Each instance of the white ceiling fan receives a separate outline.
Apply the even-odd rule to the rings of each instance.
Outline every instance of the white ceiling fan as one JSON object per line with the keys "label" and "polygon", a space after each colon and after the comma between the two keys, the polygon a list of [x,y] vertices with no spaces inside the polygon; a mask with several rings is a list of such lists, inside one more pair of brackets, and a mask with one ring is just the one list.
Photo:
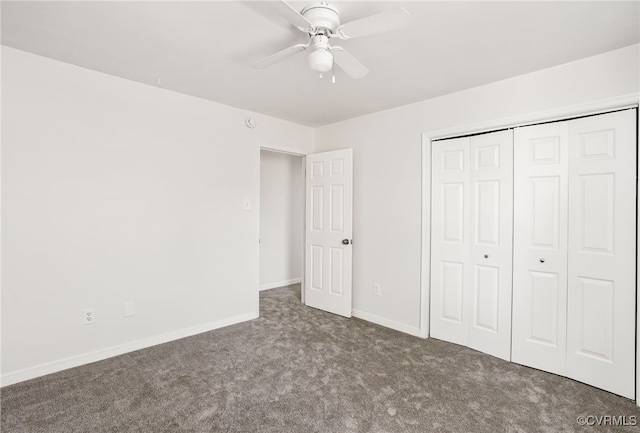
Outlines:
{"label": "white ceiling fan", "polygon": [[337,8],[327,3],[319,2],[308,4],[299,12],[285,1],[281,0],[278,4],[282,15],[295,27],[309,35],[309,41],[305,44],[297,44],[276,53],[254,64],[253,68],[262,69],[268,67],[294,54],[311,48],[312,50],[308,58],[310,68],[321,74],[333,70],[334,62],[352,78],[356,79],[364,77],[369,71],[363,64],[342,47],[329,45],[329,38],[348,39],[380,33],[404,27],[409,24],[410,14],[403,8],[394,9],[346,23],[341,25],[339,12]]}

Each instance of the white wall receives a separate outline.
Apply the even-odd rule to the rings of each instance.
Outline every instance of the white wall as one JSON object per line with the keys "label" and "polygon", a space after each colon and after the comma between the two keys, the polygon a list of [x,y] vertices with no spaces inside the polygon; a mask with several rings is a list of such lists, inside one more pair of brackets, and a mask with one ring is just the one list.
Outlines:
{"label": "white wall", "polygon": [[300,282],[302,275],[304,212],[304,183],[302,165],[303,158],[299,156],[264,150],[260,154],[260,289],[267,289]]}
{"label": "white wall", "polygon": [[[313,146],[313,129],[100,73],[4,47],[2,53],[2,183],[3,187],[2,290],[2,377],[3,385],[104,357],[255,317],[257,313],[258,259],[259,142],[309,149]],[[82,314],[85,307],[96,308],[96,324],[81,325]],[[123,302],[135,301],[135,316],[123,317]],[[252,114],[258,127],[248,130],[243,120]],[[256,203],[249,212],[242,209],[244,198]]]}
{"label": "white wall", "polygon": [[[418,335],[420,324],[421,261],[421,134],[451,128],[470,130],[497,119],[508,121],[521,115],[567,107],[639,92],[639,44],[629,47],[548,69],[479,87],[319,128],[315,132],[319,152],[350,146],[354,148],[354,202],[353,305],[355,315]],[[372,287],[374,282],[382,284],[382,296],[374,296]]]}

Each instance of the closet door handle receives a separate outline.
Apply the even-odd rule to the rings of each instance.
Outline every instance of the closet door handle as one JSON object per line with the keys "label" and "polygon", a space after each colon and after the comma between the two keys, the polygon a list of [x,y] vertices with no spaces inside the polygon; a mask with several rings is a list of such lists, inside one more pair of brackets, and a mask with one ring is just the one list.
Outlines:
{"label": "closet door handle", "polygon": [[487,255],[486,253],[484,256],[485,259],[489,257],[488,253]]}
{"label": "closet door handle", "polygon": [[542,257],[539,261],[541,262],[539,263],[544,263],[545,261],[544,257],[543,259]]}

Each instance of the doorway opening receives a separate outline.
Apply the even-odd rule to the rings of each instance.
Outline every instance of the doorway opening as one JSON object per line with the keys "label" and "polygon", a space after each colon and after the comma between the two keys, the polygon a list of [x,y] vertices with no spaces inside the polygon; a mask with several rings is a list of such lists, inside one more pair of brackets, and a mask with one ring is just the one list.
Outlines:
{"label": "doorway opening", "polygon": [[260,215],[259,290],[263,290],[301,283],[303,278],[304,260],[304,220],[305,216],[304,167],[304,156],[261,148],[260,153]]}

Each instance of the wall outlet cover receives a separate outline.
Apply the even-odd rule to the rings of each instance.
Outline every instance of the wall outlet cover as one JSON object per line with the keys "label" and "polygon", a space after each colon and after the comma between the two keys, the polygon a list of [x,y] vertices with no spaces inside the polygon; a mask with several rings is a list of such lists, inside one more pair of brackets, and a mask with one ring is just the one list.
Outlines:
{"label": "wall outlet cover", "polygon": [[83,314],[83,324],[86,325],[95,323],[95,308],[85,308]]}
{"label": "wall outlet cover", "polygon": [[133,316],[135,314],[134,303],[133,301],[128,301],[124,303],[124,316],[127,317]]}
{"label": "wall outlet cover", "polygon": [[373,294],[376,296],[381,296],[381,288],[380,284],[374,283],[373,288]]}

